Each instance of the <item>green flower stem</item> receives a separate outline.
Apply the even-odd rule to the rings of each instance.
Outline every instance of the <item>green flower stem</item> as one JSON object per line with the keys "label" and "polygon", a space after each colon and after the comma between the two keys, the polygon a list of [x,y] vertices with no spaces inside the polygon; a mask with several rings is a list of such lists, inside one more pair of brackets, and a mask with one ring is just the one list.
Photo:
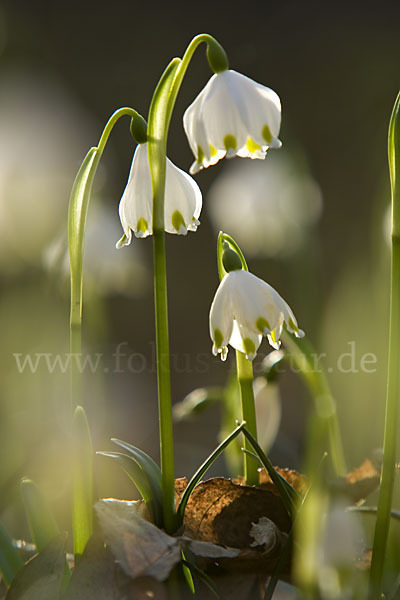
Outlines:
{"label": "green flower stem", "polygon": [[373,546],[370,575],[370,599],[374,600],[381,597],[387,541],[389,532],[396,460],[396,453],[398,418],[398,404],[400,396],[400,374],[399,370],[400,358],[400,175],[400,92],[394,106],[389,127],[388,148],[389,167],[391,182],[392,210],[392,245],[391,268],[390,305],[388,372],[384,440],[384,451],[378,507]]}
{"label": "green flower stem", "polygon": [[[253,367],[251,361],[248,360],[242,352],[236,350],[236,356],[237,374],[240,392],[240,396],[243,421],[246,421],[246,427],[257,442],[257,431],[253,383]],[[248,271],[248,267],[244,256],[240,248],[232,237],[227,234],[220,232],[217,243],[217,263],[220,282],[226,274],[223,263],[223,243],[228,242],[229,246],[236,252],[240,259],[244,270]],[[250,454],[253,447],[249,441],[245,436],[245,448],[248,452],[243,452],[244,466],[244,477],[247,485],[258,485],[259,481],[257,463]]]}
{"label": "green flower stem", "polygon": [[303,339],[299,340],[284,330],[281,337],[283,343],[300,374],[308,387],[314,399],[316,414],[327,433],[329,446],[329,454],[336,476],[342,476],[346,474],[347,470],[338,420],[337,413],[336,403],[334,399],[325,373],[319,363],[316,369],[310,357],[315,354],[314,349],[308,340]]}
{"label": "green flower stem", "polygon": [[[253,367],[252,362],[248,360],[242,352],[236,350],[236,357],[237,373],[240,391],[242,414],[242,418],[246,423],[246,428],[257,441],[257,430],[253,384]],[[247,485],[258,485],[259,481],[257,461],[248,453],[244,451],[244,477]],[[249,440],[245,438],[244,446],[245,450],[252,452],[253,448]]]}
{"label": "green flower stem", "polygon": [[178,524],[175,507],[173,435],[170,372],[167,284],[164,221],[164,207],[167,139],[171,117],[178,93],[188,66],[196,48],[202,42],[207,42],[210,47],[213,43],[217,50],[221,47],[212,37],[205,34],[194,38],[186,51],[182,60],[178,58],[173,59],[164,71],[154,93],[149,111],[148,130],[148,151],[153,193],[154,300],[155,304],[157,369],[160,437],[160,448],[162,480],[164,526],[169,533],[174,532]]}
{"label": "green flower stem", "polygon": [[[126,107],[115,111],[107,123],[103,131],[97,147],[91,148],[85,158],[73,184],[69,206],[68,223],[68,237],[70,260],[71,300],[70,307],[70,351],[72,355],[81,355],[82,308],[83,268],[84,238],[86,220],[92,186],[98,165],[111,132],[117,121],[123,116],[129,116],[133,119],[139,116],[137,112],[131,108]],[[71,361],[71,404],[72,409],[81,402],[81,375],[76,361]]]}
{"label": "green flower stem", "polygon": [[214,64],[216,61],[212,59],[217,56],[218,62],[225,63],[221,69],[224,70],[228,68],[228,59],[221,45],[209,34],[199,34],[192,39],[183,56],[173,82],[168,103],[167,128],[168,129],[170,120],[177,96],[187,69],[194,54],[199,45],[203,43],[207,43],[207,57],[211,68],[214,69]]}

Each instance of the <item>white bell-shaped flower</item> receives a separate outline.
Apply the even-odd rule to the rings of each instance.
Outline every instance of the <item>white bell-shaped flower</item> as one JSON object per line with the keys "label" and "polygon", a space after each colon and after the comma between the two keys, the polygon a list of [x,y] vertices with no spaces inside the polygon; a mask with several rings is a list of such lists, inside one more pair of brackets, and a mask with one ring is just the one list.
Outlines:
{"label": "white bell-shaped flower", "polygon": [[278,148],[282,145],[278,137],[281,119],[281,105],[279,97],[274,91],[233,70],[228,70],[213,75],[205,87],[185,112],[183,120],[185,132],[196,159],[189,172],[193,174],[217,162],[226,155],[229,158],[235,156],[264,159],[269,148]]}
{"label": "white bell-shaped flower", "polygon": [[292,333],[297,337],[304,337],[304,332],[298,328],[296,318],[288,305],[270,285],[246,270],[233,270],[226,274],[219,285],[210,310],[210,334],[213,341],[213,355],[221,354],[221,358],[225,361],[228,351],[228,344],[245,354],[249,360],[253,360],[261,343],[262,337],[267,335],[270,345],[277,349],[280,347],[280,337],[284,325]]}
{"label": "white bell-shaped flower", "polygon": [[[146,237],[152,234],[152,211],[153,197],[147,143],[137,145],[134,155],[127,184],[120,201],[119,212],[121,223],[125,234],[116,245],[118,249],[132,242],[132,230],[136,237]],[[192,177],[177,167],[167,158],[166,167],[164,218],[165,232],[186,235],[188,231],[196,231],[199,224],[198,218],[202,207],[202,194],[197,184]]]}

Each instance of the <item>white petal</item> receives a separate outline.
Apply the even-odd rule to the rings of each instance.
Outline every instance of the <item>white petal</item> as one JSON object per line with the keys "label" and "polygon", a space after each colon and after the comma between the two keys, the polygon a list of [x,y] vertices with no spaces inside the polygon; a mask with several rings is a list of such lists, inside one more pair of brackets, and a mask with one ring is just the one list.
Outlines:
{"label": "white petal", "polygon": [[[252,361],[255,357],[262,340],[262,336],[255,333],[249,329],[241,325],[234,319],[232,333],[229,342],[230,345],[237,350],[245,354],[247,359]],[[252,348],[248,347],[249,341]]]}
{"label": "white petal", "polygon": [[184,223],[179,226],[178,233],[186,234],[188,229],[196,231],[199,218],[202,206],[202,195],[199,187],[192,177],[177,167],[167,158],[166,173],[165,204],[165,230],[170,233],[177,233],[176,229],[172,224],[174,212],[177,211],[182,215]]}
{"label": "white petal", "polygon": [[[209,325],[211,339],[214,341],[213,352],[215,354],[222,352],[222,358],[226,357],[227,351],[224,350],[229,342],[231,336],[233,325],[233,317],[231,309],[230,282],[227,274],[221,282],[214,297],[210,310]],[[218,342],[218,345],[214,342]]]}
{"label": "white petal", "polygon": [[227,135],[235,137],[236,143],[236,147],[230,153],[236,154],[236,150],[245,144],[248,136],[248,131],[241,114],[241,106],[237,103],[236,92],[237,94],[236,86],[232,84],[232,80],[230,76],[231,71],[226,71],[216,75],[212,82],[207,94],[203,99],[201,116],[204,123],[209,143],[216,149],[222,151],[226,150],[224,140]]}
{"label": "white petal", "polygon": [[232,306],[235,317],[239,323],[251,330],[256,334],[262,333],[259,327],[259,319],[263,319],[268,322],[268,329],[271,330],[275,328],[279,321],[282,310],[280,305],[277,302],[277,298],[280,298],[274,289],[265,282],[251,273],[243,270],[241,271],[235,271],[230,274],[232,277]]}
{"label": "white petal", "polygon": [[[250,137],[264,148],[269,146],[279,147],[280,143],[277,137],[279,134],[281,119],[281,105],[279,97],[272,89],[262,85],[243,75],[234,71],[228,71],[231,82],[231,87],[235,89],[235,100],[240,110],[243,121]],[[267,144],[262,135],[262,131],[265,125],[267,125],[272,135],[272,141]]]}
{"label": "white petal", "polygon": [[[127,184],[122,196],[119,207],[119,213],[122,226],[127,239],[131,241],[131,229],[137,237],[144,237],[152,233],[152,190],[147,151],[147,144],[137,145],[137,147],[134,154]],[[138,223],[141,218],[147,223],[147,230],[138,230]]]}
{"label": "white petal", "polygon": [[[197,159],[199,158],[198,154],[200,146],[205,158],[208,162],[210,159],[210,149],[203,120],[201,114],[203,101],[208,92],[208,90],[211,85],[212,81],[215,76],[213,76],[205,87],[190,106],[186,110],[183,117],[183,121],[184,129],[193,153]],[[196,164],[199,171],[202,167],[202,163],[196,160],[190,171],[191,173],[196,172]]]}
{"label": "white petal", "polygon": [[[278,137],[281,118],[281,106],[279,96],[271,89],[258,83],[243,75],[232,70],[228,70],[211,77],[208,83],[184,114],[184,128],[192,150],[197,159],[192,165],[190,170],[192,174],[217,162],[226,155],[230,158],[236,155],[244,157],[265,159],[267,148],[280,148],[281,143]],[[226,146],[226,135],[234,137],[235,143],[234,147]],[[203,152],[199,157],[199,146]]]}

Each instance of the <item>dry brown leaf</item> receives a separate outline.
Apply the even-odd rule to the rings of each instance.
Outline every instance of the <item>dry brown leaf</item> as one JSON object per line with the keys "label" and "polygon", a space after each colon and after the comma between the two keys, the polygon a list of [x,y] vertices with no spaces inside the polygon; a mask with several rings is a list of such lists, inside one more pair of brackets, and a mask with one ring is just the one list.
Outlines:
{"label": "dry brown leaf", "polygon": [[[279,496],[269,490],[241,485],[224,478],[214,478],[200,483],[194,490],[187,504],[184,521],[184,535],[193,539],[210,542],[217,545],[240,549],[240,554],[235,558],[226,558],[222,557],[216,562],[226,570],[250,573],[271,573],[276,564],[281,547],[281,538],[290,530],[291,522]],[[266,548],[262,546],[256,549],[251,547],[254,542],[253,530],[254,524],[262,523],[264,518],[269,519],[277,527],[276,543]],[[289,562],[284,566],[284,572],[288,574]],[[183,492],[182,482],[179,482],[179,494]]]}
{"label": "dry brown leaf", "polygon": [[180,561],[182,549],[187,548],[195,555],[215,559],[236,557],[239,553],[239,549],[225,548],[209,542],[198,541],[184,536],[170,536],[143,517],[143,508],[142,503],[112,499],[104,499],[97,502],[95,507],[105,539],[113,554],[126,574],[135,580],[139,577],[144,576],[152,577],[158,581],[165,581],[173,567]]}
{"label": "dry brown leaf", "polygon": [[[299,494],[303,496],[306,492],[309,486],[307,478],[303,475],[299,473],[295,470],[287,468],[275,467],[274,468]],[[279,494],[278,490],[275,485],[272,481],[267,471],[263,469],[260,472],[259,478],[260,484],[263,489],[268,489],[272,491],[276,494]]]}
{"label": "dry brown leaf", "polygon": [[291,525],[291,521],[279,497],[270,491],[258,488],[235,484],[231,480],[222,478],[214,478],[200,483],[194,490],[188,502],[185,513],[184,526],[184,534],[192,538],[234,548],[249,548],[252,541],[250,534],[252,524],[256,522],[262,517],[266,517],[273,521],[282,532],[289,532]]}
{"label": "dry brown leaf", "polygon": [[366,459],[361,465],[360,467],[354,469],[344,477],[337,480],[333,487],[337,490],[348,496],[354,503],[364,499],[374,491],[379,486],[380,478],[380,473],[369,459]]}

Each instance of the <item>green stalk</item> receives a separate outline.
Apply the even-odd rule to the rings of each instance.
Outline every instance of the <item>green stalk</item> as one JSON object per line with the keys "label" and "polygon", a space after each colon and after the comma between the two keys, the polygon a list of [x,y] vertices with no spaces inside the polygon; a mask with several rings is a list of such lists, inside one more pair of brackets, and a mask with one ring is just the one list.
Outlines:
{"label": "green stalk", "polygon": [[[253,369],[252,362],[248,360],[242,352],[236,350],[236,356],[237,376],[239,385],[242,414],[242,418],[246,423],[246,427],[257,442],[257,430],[253,384]],[[239,257],[244,270],[248,271],[248,267],[244,256],[240,248],[232,237],[220,231],[217,244],[217,262],[220,281],[222,280],[226,273],[223,263],[223,243],[226,241]],[[247,485],[258,485],[259,479],[257,467],[257,463],[251,455],[252,445],[245,436],[244,448],[249,452],[243,452],[244,468],[244,477]]]}
{"label": "green stalk", "polygon": [[345,475],[347,470],[343,447],[337,415],[336,403],[331,391],[326,375],[319,362],[317,367],[313,363],[310,357],[316,354],[314,349],[308,340],[295,338],[283,329],[281,336],[282,341],[290,356],[304,381],[309,389],[314,400],[316,415],[324,423],[323,427],[327,430],[329,449],[329,456],[336,475],[341,476]]}
{"label": "green stalk", "polygon": [[[242,414],[242,418],[246,423],[246,428],[257,441],[257,430],[253,384],[253,367],[252,362],[248,360],[242,352],[236,350],[236,356],[237,374],[240,390]],[[258,470],[258,464],[250,454],[244,451],[244,476],[246,484],[250,486],[254,485],[258,485],[259,481]],[[252,452],[253,448],[249,441],[245,436],[244,445],[245,450]]]}
{"label": "green stalk", "polygon": [[195,38],[188,47],[182,60],[177,58],[173,59],[164,71],[154,93],[149,111],[148,130],[148,151],[153,193],[153,234],[154,288],[158,393],[160,440],[160,449],[162,480],[164,525],[167,532],[172,533],[176,530],[177,522],[175,505],[173,435],[171,394],[167,288],[164,220],[164,206],[166,163],[166,147],[171,116],[182,81],[195,49],[203,41],[215,46],[214,54],[218,54],[220,46],[212,37],[204,34]]}
{"label": "green stalk", "polygon": [[392,244],[391,267],[389,346],[388,369],[384,439],[384,451],[377,516],[374,536],[370,575],[370,599],[374,600],[381,597],[387,542],[389,531],[390,520],[396,461],[396,452],[398,417],[398,407],[400,387],[399,367],[400,361],[400,187],[399,183],[400,157],[400,92],[394,106],[389,126],[388,147],[388,153],[391,184],[392,218],[392,233],[391,238]]}

